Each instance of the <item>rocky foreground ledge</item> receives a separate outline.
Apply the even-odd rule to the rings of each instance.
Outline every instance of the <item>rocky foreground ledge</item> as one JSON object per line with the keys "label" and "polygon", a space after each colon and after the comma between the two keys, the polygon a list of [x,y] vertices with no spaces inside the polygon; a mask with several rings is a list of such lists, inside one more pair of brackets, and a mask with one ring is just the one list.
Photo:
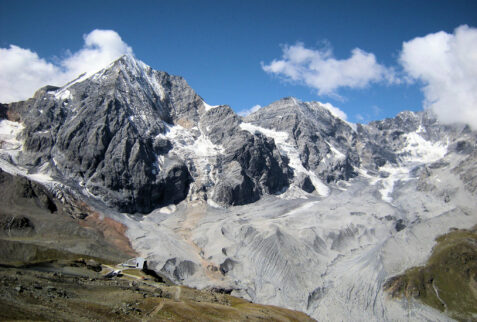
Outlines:
{"label": "rocky foreground ledge", "polygon": [[35,265],[31,267],[15,268],[0,267],[0,320],[28,320],[73,321],[109,320],[120,321],[161,321],[165,320],[184,321],[221,321],[225,320],[242,321],[314,321],[303,313],[276,307],[256,304],[222,293],[218,290],[197,290],[181,286],[155,282],[148,278],[144,280],[132,278],[128,274],[110,279],[103,277],[102,272],[96,272],[98,265],[88,265],[83,260],[57,261]]}

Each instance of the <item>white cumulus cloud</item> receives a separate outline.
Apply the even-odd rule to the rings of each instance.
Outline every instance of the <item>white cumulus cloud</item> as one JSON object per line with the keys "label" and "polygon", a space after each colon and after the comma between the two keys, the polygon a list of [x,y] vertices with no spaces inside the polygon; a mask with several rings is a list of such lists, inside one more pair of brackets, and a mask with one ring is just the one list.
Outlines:
{"label": "white cumulus cloud", "polygon": [[132,50],[121,38],[114,30],[100,30],[96,29],[88,34],[84,35],[84,47],[78,51],[67,56],[57,63],[53,63],[39,57],[38,54],[30,50],[11,45],[7,48],[0,48],[0,102],[5,103],[21,100],[31,97],[36,90],[45,85],[53,85],[60,86],[77,77],[84,72],[91,74],[103,68],[116,59],[125,54],[133,54]]}
{"label": "white cumulus cloud", "polygon": [[240,111],[238,114],[239,115],[244,117],[257,111],[261,108],[262,108],[262,106],[257,104],[250,108],[245,110]]}
{"label": "white cumulus cloud", "polygon": [[284,45],[282,58],[273,60],[270,64],[262,64],[263,71],[282,77],[288,81],[300,83],[317,90],[319,95],[327,95],[338,96],[337,91],[340,87],[357,88],[363,88],[373,82],[383,82],[394,83],[398,81],[394,74],[393,70],[378,63],[374,54],[362,50],[358,48],[352,49],[350,58],[344,59],[336,59],[333,54],[331,48],[315,49],[309,49],[304,47],[303,43],[298,43],[292,46]]}
{"label": "white cumulus cloud", "polygon": [[35,90],[44,85],[54,82],[56,75],[62,75],[60,68],[42,59],[35,53],[27,49],[25,49],[12,45],[8,48],[0,48],[0,102],[5,103],[27,98],[32,95]]}
{"label": "white cumulus cloud", "polygon": [[76,76],[84,72],[93,73],[103,68],[116,59],[125,54],[132,54],[132,50],[121,38],[115,31],[109,30],[93,30],[92,32],[84,36],[84,47],[61,62],[62,65],[68,73]]}
{"label": "white cumulus cloud", "polygon": [[464,25],[459,27],[451,34],[442,31],[413,39],[404,43],[400,58],[400,62],[411,78],[422,81],[424,85],[423,89],[424,97],[424,107],[432,109],[442,123],[452,123],[457,122],[468,123],[473,129],[477,129],[477,29]]}

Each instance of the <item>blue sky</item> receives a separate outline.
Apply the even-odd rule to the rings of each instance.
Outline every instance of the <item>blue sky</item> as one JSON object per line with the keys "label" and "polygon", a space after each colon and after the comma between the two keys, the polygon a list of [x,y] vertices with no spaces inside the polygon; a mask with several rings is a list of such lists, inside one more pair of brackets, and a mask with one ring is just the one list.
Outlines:
{"label": "blue sky", "polygon": [[[211,105],[228,104],[237,112],[259,105],[264,106],[285,96],[293,96],[305,101],[315,100],[330,103],[344,111],[350,121],[361,122],[393,116],[403,110],[420,110],[425,97],[420,90],[430,79],[418,75],[413,82],[403,81],[410,72],[404,73],[400,60],[404,42],[441,31],[452,35],[456,28],[463,25],[477,28],[477,1],[221,1],[85,1],[77,2],[55,1],[16,1],[0,0],[0,48],[7,48],[12,45],[31,50],[47,61],[55,63],[84,47],[83,36],[96,29],[115,30],[137,57],[155,69],[183,76],[194,89]],[[303,78],[293,80],[281,71],[267,72],[262,68],[282,59],[283,49],[300,43],[306,49],[316,53],[331,51],[331,58],[338,61],[350,58],[352,49],[359,48],[365,53],[374,55],[375,64],[393,71],[400,81],[386,81],[384,76],[376,76],[375,80],[356,86],[337,85],[331,92],[319,92],[320,87],[307,85]]]}

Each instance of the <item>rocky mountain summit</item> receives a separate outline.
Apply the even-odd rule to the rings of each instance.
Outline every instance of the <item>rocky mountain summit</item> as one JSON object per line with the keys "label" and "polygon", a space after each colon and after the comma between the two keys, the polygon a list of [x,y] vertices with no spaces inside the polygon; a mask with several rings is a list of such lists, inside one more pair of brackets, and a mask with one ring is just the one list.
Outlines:
{"label": "rocky mountain summit", "polygon": [[[468,229],[477,224],[477,133],[464,124],[441,125],[430,111],[399,113],[396,117],[364,124],[352,124],[342,119],[326,104],[284,98],[241,118],[228,105],[210,106],[190,88],[183,78],[156,71],[131,56],[125,56],[93,75],[83,75],[62,87],[45,86],[27,101],[0,105],[0,167],[6,173],[23,177],[42,185],[60,210],[72,199],[93,209],[101,219],[110,217],[121,224],[134,250],[148,260],[150,267],[178,283],[198,288],[218,288],[254,302],[276,305],[303,311],[320,320],[360,320],[379,321],[398,320],[404,316],[419,320],[447,320],[441,313],[415,302],[399,302],[389,299],[383,288],[387,280],[411,267],[423,265],[432,252],[436,237],[447,233],[450,228]],[[21,226],[38,222],[24,215],[16,221]]]}
{"label": "rocky mountain summit", "polygon": [[[155,208],[184,200],[188,194],[204,196],[224,205],[242,204],[257,201],[262,194],[278,192],[288,186],[289,169],[272,142],[260,135],[253,135],[238,129],[239,119],[228,106],[221,106],[215,109],[206,104],[188,85],[183,78],[156,71],[131,56],[124,56],[108,67],[88,78],[80,77],[61,88],[47,86],[37,91],[32,99],[8,105],[4,109],[13,119],[21,122],[25,128],[21,134],[25,147],[13,162],[27,168],[31,172],[45,172],[56,179],[102,200],[107,205],[125,212],[149,212]],[[221,183],[215,188],[215,176]]]}

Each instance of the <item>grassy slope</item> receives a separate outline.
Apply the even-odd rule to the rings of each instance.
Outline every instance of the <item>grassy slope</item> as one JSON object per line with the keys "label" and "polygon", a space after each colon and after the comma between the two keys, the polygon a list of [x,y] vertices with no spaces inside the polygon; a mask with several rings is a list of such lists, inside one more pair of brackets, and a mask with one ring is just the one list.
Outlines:
{"label": "grassy slope", "polygon": [[425,266],[411,268],[402,275],[394,277],[387,281],[384,287],[393,297],[399,297],[416,298],[424,303],[441,311],[458,320],[466,321],[470,319],[477,319],[477,226],[470,230],[454,230],[437,238],[437,243],[433,250],[432,254]]}

